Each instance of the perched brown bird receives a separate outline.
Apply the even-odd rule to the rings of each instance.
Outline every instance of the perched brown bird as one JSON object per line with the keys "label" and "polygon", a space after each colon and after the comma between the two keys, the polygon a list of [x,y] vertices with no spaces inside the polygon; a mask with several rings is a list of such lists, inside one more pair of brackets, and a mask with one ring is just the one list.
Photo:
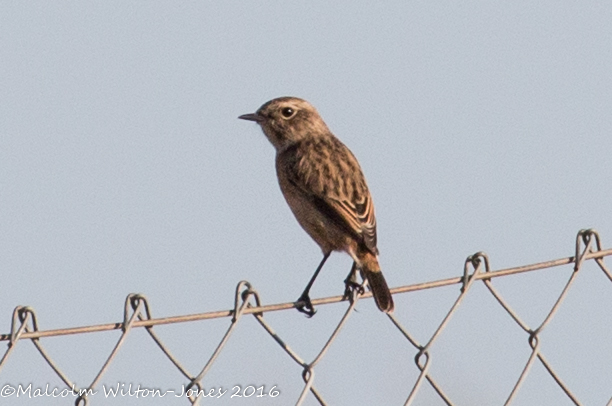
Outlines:
{"label": "perched brown bird", "polygon": [[365,179],[358,162],[349,149],[333,135],[314,107],[304,100],[291,97],[282,97],[270,101],[261,106],[256,113],[241,115],[240,119],[257,122],[276,150],[276,169],[281,191],[299,223],[321,248],[324,256],[303,293],[298,300],[298,310],[312,316],[315,312],[309,297],[309,291],[319,272],[332,251],[345,251],[353,258],[354,263],[346,282],[348,291],[356,286],[353,282],[355,267],[361,271],[362,277],[367,280],[379,310],[389,313],[394,309],[393,299],[382,273],[377,259],[378,255],[374,207]]}

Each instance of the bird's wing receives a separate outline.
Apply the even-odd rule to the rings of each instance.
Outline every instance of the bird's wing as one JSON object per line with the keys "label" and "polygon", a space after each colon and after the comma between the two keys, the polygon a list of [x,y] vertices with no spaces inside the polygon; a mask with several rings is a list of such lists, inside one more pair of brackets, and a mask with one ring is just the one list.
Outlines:
{"label": "bird's wing", "polygon": [[338,139],[326,140],[331,144],[318,148],[296,148],[292,159],[287,160],[289,167],[287,173],[289,180],[314,202],[315,206],[334,223],[360,239],[372,253],[377,254],[376,223],[374,205],[361,169],[356,159],[347,147],[342,144]]}

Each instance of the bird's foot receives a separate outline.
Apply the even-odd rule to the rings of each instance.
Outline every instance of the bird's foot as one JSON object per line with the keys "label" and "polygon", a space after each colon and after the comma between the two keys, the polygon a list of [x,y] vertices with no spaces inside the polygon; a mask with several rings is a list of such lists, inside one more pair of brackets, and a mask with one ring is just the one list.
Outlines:
{"label": "bird's foot", "polygon": [[352,279],[347,279],[344,281],[345,285],[345,290],[343,296],[344,300],[345,299],[353,300],[354,296],[352,296],[356,293],[358,295],[362,295],[365,291],[365,289],[363,285]]}
{"label": "bird's foot", "polygon": [[296,304],[296,309],[300,312],[306,314],[308,318],[313,317],[316,312],[309,296],[303,294],[298,300]]}

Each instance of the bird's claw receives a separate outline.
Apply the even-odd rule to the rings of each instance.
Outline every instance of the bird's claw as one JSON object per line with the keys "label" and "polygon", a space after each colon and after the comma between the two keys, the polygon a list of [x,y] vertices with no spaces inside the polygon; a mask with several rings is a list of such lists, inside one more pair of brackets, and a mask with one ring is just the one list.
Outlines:
{"label": "bird's claw", "polygon": [[304,313],[309,318],[313,316],[316,312],[309,296],[304,296],[303,294],[298,300],[296,304],[296,309],[300,312]]}
{"label": "bird's claw", "polygon": [[346,299],[352,300],[353,296],[353,292],[357,292],[357,295],[362,295],[365,291],[364,286],[361,284],[353,280],[348,279],[344,281],[345,283],[345,289],[344,293],[343,298]]}

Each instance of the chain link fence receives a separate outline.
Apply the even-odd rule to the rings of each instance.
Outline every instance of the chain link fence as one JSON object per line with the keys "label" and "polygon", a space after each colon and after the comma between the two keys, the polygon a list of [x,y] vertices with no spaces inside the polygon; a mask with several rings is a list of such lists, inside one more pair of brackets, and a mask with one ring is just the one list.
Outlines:
{"label": "chain link fence", "polygon": [[[371,297],[371,292],[359,293],[355,291],[349,299],[339,296],[329,297],[313,300],[313,305],[324,305],[346,301],[349,305],[324,345],[313,359],[306,361],[280,337],[264,317],[265,312],[289,310],[295,307],[295,303],[286,303],[262,306],[259,295],[249,282],[241,281],[236,287],[233,310],[229,310],[163,318],[152,318],[149,304],[143,295],[131,294],[126,297],[123,320],[115,323],[51,330],[39,330],[35,311],[31,307],[21,306],[14,309],[10,333],[0,335],[0,341],[6,341],[8,345],[0,361],[0,370],[11,361],[11,357],[25,341],[30,341],[66,387],[63,391],[75,397],[75,405],[101,404],[92,395],[96,389],[127,338],[134,329],[144,328],[158,348],[185,379],[185,398],[193,405],[201,404],[207,393],[201,383],[230,339],[236,327],[245,316],[252,315],[285,354],[299,366],[304,384],[302,391],[295,400],[295,405],[303,405],[308,397],[313,397],[319,405],[328,405],[324,393],[317,389],[315,374],[316,368],[341,333],[342,328],[353,313],[359,299]],[[574,256],[529,265],[499,270],[490,270],[488,255],[480,251],[466,259],[462,276],[413,285],[401,286],[390,290],[395,295],[459,284],[461,288],[458,296],[429,339],[425,343],[418,342],[394,315],[388,315],[389,321],[396,327],[398,332],[414,350],[414,367],[418,369],[418,377],[411,387],[407,387],[404,405],[412,405],[425,384],[430,386],[445,405],[456,405],[430,371],[434,356],[434,344],[444,334],[445,328],[475,284],[481,282],[527,338],[530,354],[512,389],[505,400],[504,405],[512,404],[535,363],[539,362],[566,396],[569,404],[583,405],[542,352],[541,334],[554,318],[587,260],[593,261],[612,283],[612,275],[604,263],[604,257],[612,255],[612,249],[602,250],[599,234],[590,228],[577,233]],[[493,285],[493,279],[570,264],[574,266],[563,289],[543,320],[535,327],[527,325]],[[120,329],[121,334],[114,347],[88,387],[77,387],[50,355],[41,342],[48,337],[100,332]],[[196,373],[189,371],[163,342],[155,330],[156,326],[229,317],[229,328],[204,366]],[[280,393],[274,388],[267,388],[264,394],[263,389],[251,386],[245,388],[245,395],[259,393],[273,399]],[[612,406],[612,397],[606,405]]]}

